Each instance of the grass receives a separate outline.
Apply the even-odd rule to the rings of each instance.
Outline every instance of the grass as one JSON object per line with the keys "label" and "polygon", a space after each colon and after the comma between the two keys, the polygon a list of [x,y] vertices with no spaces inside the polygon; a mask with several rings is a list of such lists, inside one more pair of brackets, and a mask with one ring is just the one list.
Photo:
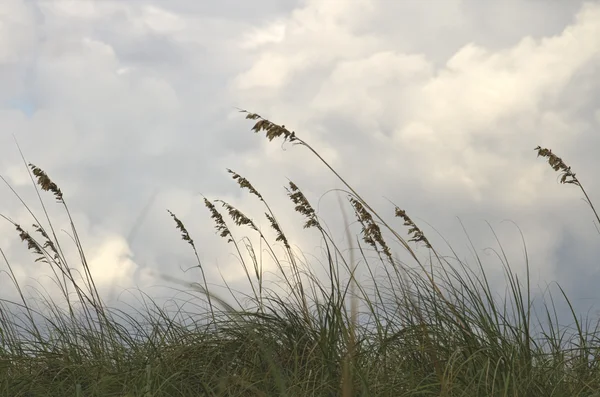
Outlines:
{"label": "grass", "polygon": [[[474,265],[440,254],[405,211],[395,206],[394,213],[407,230],[394,229],[392,221],[379,215],[308,143],[284,127],[246,111],[246,118],[255,121],[254,132],[265,132],[268,140],[283,139],[310,151],[343,185],[361,235],[347,237],[351,247],[340,247],[300,188],[290,181],[286,193],[304,220],[303,226],[320,236],[328,278],[319,277],[301,252],[296,251],[266,200],[244,176],[229,170],[234,181],[262,204],[276,239],[269,239],[250,217],[225,201],[203,199],[219,235],[230,244],[244,272],[251,294],[243,296],[229,288],[231,304],[210,291],[195,243],[182,220],[169,211],[184,242],[190,246],[202,276],[199,284],[164,275],[163,280],[179,284],[202,299],[199,313],[185,311],[182,304],[173,314],[148,298],[135,316],[106,306],[98,292],[63,193],[41,168],[28,164],[34,187],[52,194],[71,220],[70,234],[79,254],[74,268],[64,252],[40,194],[44,223],[30,210],[34,223],[30,232],[6,216],[37,261],[46,263],[62,293],[62,303],[44,297],[40,309],[25,295],[4,252],[0,251],[20,301],[0,301],[0,396],[147,396],[499,396],[593,396],[600,391],[597,326],[591,330],[579,320],[562,288],[560,297],[571,307],[574,330],[559,325],[552,295],[540,314],[533,311],[528,266],[524,280],[513,271],[500,245],[498,260],[503,264],[509,293],[502,300],[495,297],[478,254]],[[600,219],[584,188],[569,167],[548,149],[537,147],[536,152],[561,174],[561,182],[580,187],[596,219]],[[276,268],[279,281],[272,285],[266,278],[264,252]],[[401,245],[413,265],[401,261],[392,254],[392,246]],[[421,260],[414,249],[419,244],[430,254],[428,260]],[[251,238],[236,236],[241,229],[260,241],[258,248]],[[359,280],[359,270],[367,276]]]}

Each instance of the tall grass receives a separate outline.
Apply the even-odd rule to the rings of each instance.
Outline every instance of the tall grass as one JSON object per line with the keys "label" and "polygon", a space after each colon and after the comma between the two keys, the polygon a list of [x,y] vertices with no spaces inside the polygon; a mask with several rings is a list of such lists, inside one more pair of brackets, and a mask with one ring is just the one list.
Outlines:
{"label": "tall grass", "polygon": [[[264,196],[243,176],[228,169],[234,181],[262,204],[275,237],[271,240],[247,214],[225,201],[203,198],[218,234],[230,244],[244,273],[250,294],[245,296],[230,289],[230,296],[225,300],[210,290],[194,240],[177,214],[168,210],[184,242],[190,245],[201,275],[200,283],[192,283],[173,276],[161,275],[164,280],[180,285],[206,299],[200,313],[184,312],[183,305],[171,313],[148,298],[135,316],[106,306],[98,292],[80,240],[72,220],[70,233],[79,255],[74,267],[66,257],[44,206],[44,223],[30,210],[34,223],[30,231],[3,215],[38,261],[46,264],[62,294],[63,302],[41,297],[44,308],[37,309],[26,296],[4,251],[0,251],[20,301],[2,300],[0,311],[0,396],[487,396],[592,396],[600,390],[600,373],[597,360],[599,335],[582,324],[563,291],[560,297],[571,307],[575,331],[560,326],[552,295],[541,316],[533,312],[528,263],[524,279],[514,273],[502,248],[498,256],[504,268],[509,294],[502,299],[496,298],[479,255],[471,266],[457,258],[442,255],[405,211],[396,206],[393,212],[407,230],[394,228],[392,219],[380,215],[303,139],[291,131],[256,114],[245,112],[255,132],[265,132],[268,140],[283,139],[306,149],[344,184],[349,207],[361,229],[358,238],[347,237],[350,247],[340,247],[298,185],[290,181],[286,188],[289,199],[304,220],[303,227],[314,231],[321,240],[328,277],[318,277],[313,267],[293,245]],[[569,167],[550,150],[539,147],[535,150],[562,174],[560,182],[579,186],[599,223],[598,215],[584,188]],[[28,167],[34,188],[51,193],[72,219],[62,191],[42,169],[29,163]],[[266,277],[264,252],[275,266],[279,290],[271,287]],[[392,255],[391,243],[402,246],[412,263],[404,263]],[[414,248],[420,243],[430,254],[428,260],[420,259]],[[257,247],[245,233],[261,241]],[[191,327],[180,316],[193,320]],[[359,280],[359,268],[366,276]]]}

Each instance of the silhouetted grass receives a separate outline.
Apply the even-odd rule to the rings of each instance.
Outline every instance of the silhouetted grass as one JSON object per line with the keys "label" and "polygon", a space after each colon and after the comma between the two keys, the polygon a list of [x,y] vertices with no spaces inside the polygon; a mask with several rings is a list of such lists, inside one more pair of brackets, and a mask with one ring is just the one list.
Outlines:
{"label": "silhouetted grass", "polygon": [[[43,211],[47,227],[30,211],[34,223],[29,231],[5,216],[36,259],[46,264],[62,293],[63,303],[42,297],[43,309],[38,309],[24,295],[9,261],[0,250],[10,277],[20,297],[20,303],[3,300],[0,309],[0,396],[385,396],[591,396],[600,390],[600,374],[596,357],[599,345],[598,333],[585,329],[572,309],[575,332],[560,327],[552,298],[541,318],[533,315],[528,262],[525,281],[514,274],[502,250],[498,255],[504,267],[509,293],[503,300],[495,299],[479,255],[473,267],[454,257],[441,255],[405,211],[396,206],[391,213],[402,220],[406,231],[392,227],[393,220],[378,214],[310,145],[288,129],[247,111],[246,118],[257,121],[252,130],[265,133],[269,141],[280,137],[307,149],[344,184],[348,203],[361,230],[355,245],[339,247],[303,191],[291,180],[285,190],[295,209],[304,218],[303,227],[314,231],[321,239],[328,278],[318,278],[313,267],[294,247],[268,203],[250,181],[234,171],[227,170],[239,186],[264,205],[267,220],[276,237],[271,241],[248,215],[225,201],[203,198],[218,234],[231,245],[243,270],[251,292],[241,304],[241,295],[229,289],[235,307],[210,291],[195,244],[182,219],[169,211],[183,240],[190,245],[202,275],[201,284],[162,274],[161,278],[207,297],[203,313],[168,312],[148,298],[135,316],[107,307],[99,295],[73,222],[70,233],[79,254],[78,273],[63,252],[45,207]],[[62,191],[41,168],[28,164],[34,187],[51,193],[71,219]],[[537,147],[538,156],[547,157],[552,168],[562,173],[561,182],[580,186],[598,222],[598,215],[582,185],[568,166],[549,150]],[[280,291],[270,288],[265,279],[263,255],[244,233],[253,234],[276,267]],[[393,257],[390,241],[403,247],[413,263],[408,265]],[[413,249],[419,243],[431,254],[425,263]],[[355,277],[359,265],[370,276],[362,281]],[[183,315],[194,320],[193,327],[179,318]],[[376,270],[384,271],[385,277],[375,277]]]}

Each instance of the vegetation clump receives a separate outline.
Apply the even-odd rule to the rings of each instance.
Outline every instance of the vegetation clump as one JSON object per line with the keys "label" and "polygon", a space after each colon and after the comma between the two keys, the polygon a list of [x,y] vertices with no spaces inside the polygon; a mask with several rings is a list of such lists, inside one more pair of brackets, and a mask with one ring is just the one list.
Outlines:
{"label": "vegetation clump", "polygon": [[[73,222],[70,233],[77,248],[81,281],[63,250],[44,206],[47,227],[31,212],[33,233],[4,215],[39,262],[47,263],[66,305],[45,299],[46,311],[36,309],[25,296],[8,259],[0,249],[10,277],[20,297],[20,302],[0,301],[0,396],[145,396],[345,396],[545,396],[592,396],[600,390],[600,370],[596,359],[600,345],[597,332],[585,329],[572,308],[576,330],[570,335],[559,324],[552,300],[541,316],[533,316],[528,263],[525,282],[514,273],[505,256],[500,254],[510,292],[504,299],[495,299],[478,254],[475,270],[459,259],[442,256],[405,210],[395,206],[393,214],[403,221],[404,232],[373,209],[310,145],[293,132],[256,114],[243,111],[248,119],[255,121],[252,131],[265,133],[270,142],[278,137],[308,150],[341,181],[361,234],[350,247],[340,247],[299,185],[290,181],[285,190],[295,209],[304,219],[303,227],[319,234],[328,278],[319,277],[294,246],[263,195],[243,175],[227,170],[237,184],[260,201],[276,239],[270,239],[249,216],[226,201],[203,198],[218,235],[233,247],[252,293],[241,304],[240,295],[229,288],[235,306],[211,292],[196,245],[183,220],[168,210],[182,239],[191,246],[203,283],[192,283],[162,274],[164,280],[184,285],[203,299],[203,313],[185,313],[195,321],[191,326],[178,319],[183,309],[170,313],[153,302],[136,317],[106,306],[97,290]],[[535,148],[561,176],[561,182],[579,186],[600,224],[600,219],[584,188],[569,167],[549,149]],[[61,190],[42,169],[29,163],[31,179],[39,189],[50,192],[72,220]],[[264,252],[274,265],[286,293],[277,292],[266,280]],[[403,248],[416,267],[398,260],[391,250],[396,244]],[[259,249],[249,237],[236,237],[242,227],[260,241]],[[418,244],[430,253],[428,261],[420,259],[416,251]],[[366,269],[367,279],[358,280],[357,269]],[[376,271],[384,271],[385,277],[376,277]]]}

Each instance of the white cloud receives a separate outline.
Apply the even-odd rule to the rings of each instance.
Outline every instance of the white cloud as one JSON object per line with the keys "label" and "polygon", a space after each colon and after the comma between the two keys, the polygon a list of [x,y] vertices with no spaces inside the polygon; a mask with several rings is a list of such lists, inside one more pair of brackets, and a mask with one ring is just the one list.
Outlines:
{"label": "white cloud", "polygon": [[93,19],[106,14],[115,9],[114,2],[109,2],[99,3],[92,0],[56,0],[58,1],[44,2],[40,2],[39,6],[46,12],[50,11],[58,15],[65,17],[83,19]]}
{"label": "white cloud", "polygon": [[127,243],[122,236],[105,236],[99,244],[90,247],[88,255],[90,270],[95,282],[103,286],[110,286],[115,283],[129,285],[135,269],[136,265],[131,258],[132,254]]}
{"label": "white cloud", "polygon": [[[239,192],[223,170],[227,166],[248,177],[268,197],[288,231],[299,243],[312,242],[309,232],[294,229],[302,222],[280,188],[290,176],[316,201],[328,189],[338,186],[326,169],[301,148],[268,141],[248,131],[251,125],[232,109],[237,105],[286,124],[308,141],[386,215],[393,212],[383,195],[407,210],[415,219],[422,218],[453,238],[458,235],[454,215],[465,217],[480,247],[494,243],[482,220],[514,219],[526,231],[533,265],[543,281],[565,276],[574,284],[591,272],[581,261],[581,276],[557,268],[560,257],[594,246],[593,226],[586,224],[589,209],[578,205],[576,189],[556,184],[556,176],[532,150],[537,145],[549,146],[573,161],[579,175],[588,175],[590,194],[600,190],[593,177],[594,128],[600,123],[597,89],[600,40],[600,8],[594,2],[582,7],[577,1],[556,3],[455,1],[429,2],[352,1],[262,2],[246,6],[176,0],[171,2],[9,1],[0,4],[0,81],[5,88],[0,95],[0,148],[0,171],[31,203],[36,201],[13,141],[14,133],[28,160],[45,169],[63,190],[85,236],[101,282],[109,286],[113,276],[148,283],[139,273],[147,266],[170,272],[193,265],[193,258],[164,208],[172,209],[192,231],[212,281],[219,282],[216,261],[227,270],[237,266],[215,235],[198,193],[214,198],[223,196],[259,217],[264,209]],[[14,215],[23,225],[30,222],[8,189],[4,189],[0,211]],[[334,229],[343,233],[336,198],[328,195],[321,204]],[[126,240],[154,191],[160,191],[131,241]],[[510,231],[507,250],[520,260],[519,239]],[[578,247],[557,249],[569,232],[578,237]],[[27,261],[17,251],[18,241],[8,245],[21,264]],[[227,280],[243,279],[243,274],[228,273]],[[12,233],[6,225],[1,236]]]}
{"label": "white cloud", "polygon": [[[510,218],[527,225],[530,233],[529,244],[536,248],[535,269],[543,273],[543,279],[555,279],[557,241],[574,226],[573,215],[556,213],[556,205],[577,201],[577,192],[567,186],[555,186],[555,175],[541,159],[536,159],[533,149],[538,144],[551,147],[567,156],[586,151],[581,142],[587,138],[582,127],[585,123],[565,93],[576,88],[578,79],[589,78],[592,84],[600,66],[600,7],[596,4],[584,5],[573,20],[556,27],[552,35],[538,35],[542,24],[509,45],[493,45],[494,41],[485,31],[456,47],[456,51],[441,63],[424,38],[431,35],[452,42],[473,28],[466,9],[477,6],[472,3],[453,3],[454,15],[445,22],[420,27],[416,21],[393,25],[383,17],[386,2],[377,3],[376,11],[348,18],[342,4],[309,2],[283,22],[286,34],[279,42],[265,44],[262,50],[255,50],[255,64],[236,78],[246,108],[258,109],[289,125],[320,150],[335,151],[343,175],[347,175],[362,191],[394,198],[415,215],[444,214],[442,218],[425,218],[436,226],[452,222],[453,215]],[[307,175],[306,165],[294,166],[295,161],[273,156],[268,160]],[[424,41],[426,52],[400,41],[398,46],[389,38],[400,36],[403,32],[416,42]],[[434,13],[434,7],[406,5],[404,17],[410,12]],[[505,13],[504,19],[523,10],[514,3],[511,11]],[[553,229],[541,220],[552,213]],[[587,246],[597,243],[594,238],[582,236]],[[582,209],[577,220],[588,219],[589,213]],[[366,21],[378,28],[360,30]],[[493,236],[488,233],[482,244],[493,243]],[[434,194],[431,199],[420,201],[416,196]],[[312,182],[325,188],[311,172]],[[512,251],[519,256],[518,238]],[[459,29],[459,21],[466,21],[464,31]],[[426,209],[425,202],[440,208]],[[379,35],[380,31],[391,32],[389,36]]]}
{"label": "white cloud", "polygon": [[34,17],[26,5],[27,4],[17,0],[8,0],[0,4],[0,65],[19,62],[23,57],[28,57],[35,44],[35,31],[31,29],[32,24],[35,23]]}
{"label": "white cloud", "polygon": [[269,43],[279,43],[284,40],[286,32],[286,25],[278,21],[273,23],[263,29],[256,28],[244,35],[244,40],[240,44],[241,47],[245,49],[252,49],[264,46]]}
{"label": "white cloud", "polygon": [[163,9],[153,6],[143,7],[143,19],[150,28],[159,33],[168,33],[186,30],[186,21],[178,16]]}

